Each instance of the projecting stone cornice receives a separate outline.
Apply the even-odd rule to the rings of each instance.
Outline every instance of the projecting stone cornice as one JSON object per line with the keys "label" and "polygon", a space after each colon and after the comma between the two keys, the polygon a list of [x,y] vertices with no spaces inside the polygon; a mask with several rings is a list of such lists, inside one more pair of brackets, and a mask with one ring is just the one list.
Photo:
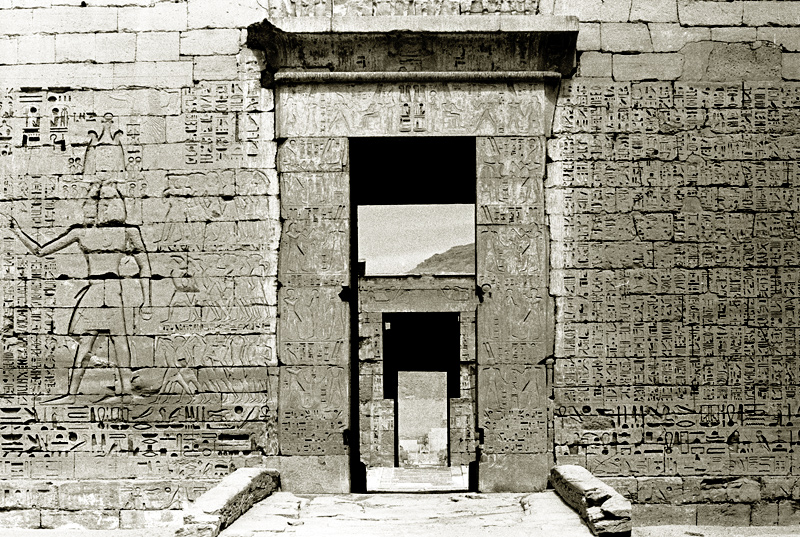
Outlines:
{"label": "projecting stone cornice", "polygon": [[578,31],[577,19],[572,17],[532,16],[456,16],[441,17],[426,16],[422,17],[345,17],[337,18],[313,17],[266,20],[249,27],[247,46],[264,52],[266,65],[264,80],[265,85],[298,82],[301,78],[305,82],[340,82],[383,79],[387,81],[419,78],[460,81],[512,81],[524,79],[556,80],[570,75],[575,65],[575,47]]}

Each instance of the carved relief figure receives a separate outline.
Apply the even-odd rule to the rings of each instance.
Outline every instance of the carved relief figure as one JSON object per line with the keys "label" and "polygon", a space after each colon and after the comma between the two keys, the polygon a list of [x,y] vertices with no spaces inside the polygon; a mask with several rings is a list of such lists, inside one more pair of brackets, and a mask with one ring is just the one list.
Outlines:
{"label": "carved relief figure", "polygon": [[[13,217],[9,217],[9,226],[31,253],[40,257],[51,255],[75,244],[83,254],[88,270],[88,283],[75,296],[76,302],[69,321],[68,331],[79,343],[71,372],[67,396],[58,399],[73,399],[78,392],[86,369],[94,356],[98,336],[107,336],[113,346],[113,358],[119,377],[119,397],[130,395],[130,367],[131,349],[128,337],[133,328],[132,306],[138,306],[143,320],[151,317],[150,267],[149,260],[139,227],[126,224],[127,215],[123,199],[116,187],[108,183],[95,187],[91,196],[84,204],[84,223],[70,228],[63,234],[42,245],[20,228]],[[123,278],[134,277],[139,278],[143,300],[140,304],[124,304]],[[128,274],[127,258],[132,257],[138,270],[133,274]]]}
{"label": "carved relief figure", "polygon": [[[81,251],[87,268],[87,284],[77,292],[67,331],[78,343],[69,380],[68,393],[49,402],[72,402],[78,393],[86,369],[95,358],[99,348],[98,337],[105,336],[109,341],[108,359],[116,368],[118,380],[115,384],[116,396],[105,397],[100,400],[128,398],[131,394],[131,346],[129,338],[133,330],[133,312],[136,307],[142,320],[150,320],[151,314],[150,262],[139,227],[127,223],[127,211],[125,202],[116,184],[125,168],[125,152],[121,142],[122,132],[114,127],[113,115],[105,114],[99,134],[92,130],[84,158],[84,174],[94,176],[88,196],[83,205],[83,223],[71,227],[57,237],[42,244],[21,229],[13,217],[4,215],[9,227],[31,253],[39,257],[49,256],[74,245]],[[142,300],[135,304],[125,302],[131,295],[123,291],[123,281],[130,278],[139,279]]]}

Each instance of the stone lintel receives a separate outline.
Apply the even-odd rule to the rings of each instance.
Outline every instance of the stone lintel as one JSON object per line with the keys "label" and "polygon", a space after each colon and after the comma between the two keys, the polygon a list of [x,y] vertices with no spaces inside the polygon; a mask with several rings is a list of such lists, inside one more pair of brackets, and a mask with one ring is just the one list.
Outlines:
{"label": "stone lintel", "polygon": [[276,17],[270,21],[276,28],[289,33],[357,33],[414,32],[460,33],[469,32],[578,32],[578,18],[573,16],[553,16],[539,15],[533,16],[483,15],[474,17],[456,16],[384,16],[364,17],[360,16],[340,17]]}
{"label": "stone lintel", "polygon": [[[557,72],[563,77],[571,75],[575,65],[575,52],[578,30],[577,20],[571,17],[481,17],[367,17],[327,19],[315,18],[268,20],[251,25],[248,29],[247,47],[265,52],[266,73],[273,74],[280,71],[375,72]],[[265,85],[272,85],[272,76],[266,76]]]}
{"label": "stone lintel", "polygon": [[308,71],[279,71],[273,76],[276,84],[348,83],[364,82],[369,83],[418,82],[516,82],[549,81],[556,83],[561,79],[561,74],[553,71],[506,71],[486,72],[482,71],[452,72],[427,71],[417,72],[400,71],[396,72],[352,72]]}

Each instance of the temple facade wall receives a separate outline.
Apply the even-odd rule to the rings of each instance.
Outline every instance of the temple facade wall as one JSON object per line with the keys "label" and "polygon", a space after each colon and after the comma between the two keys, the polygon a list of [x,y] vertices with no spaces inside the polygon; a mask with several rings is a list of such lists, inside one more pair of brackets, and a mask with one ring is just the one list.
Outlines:
{"label": "temple facade wall", "polygon": [[[389,17],[404,17],[410,30],[445,24],[468,30],[478,16],[511,31],[524,16],[576,16],[579,23],[576,70],[562,80],[536,136],[546,137],[546,172],[541,180],[548,242],[541,264],[553,331],[536,352],[553,361],[548,415],[552,462],[581,464],[637,501],[641,520],[770,524],[800,522],[800,395],[800,231],[795,220],[800,200],[800,6],[796,1],[624,0],[314,1],[0,0],[0,312],[3,352],[0,403],[0,476],[15,492],[0,498],[0,507],[38,507],[40,524],[71,520],[65,510],[97,511],[106,527],[133,526],[153,519],[133,511],[177,509],[239,466],[271,465],[281,470],[286,488],[313,491],[348,489],[350,424],[349,317],[339,292],[349,279],[349,225],[336,192],[347,192],[346,131],[324,133],[335,147],[306,147],[300,160],[285,162],[279,179],[274,90],[262,87],[263,53],[246,47],[247,26],[267,19],[296,31],[379,25]],[[450,134],[487,137],[530,134],[517,120]],[[283,131],[310,140],[319,132],[295,118]],[[297,239],[320,245],[317,258],[298,256]],[[316,190],[292,190],[292,172]],[[466,58],[484,66],[502,59]],[[326,214],[303,213],[311,205]]]}

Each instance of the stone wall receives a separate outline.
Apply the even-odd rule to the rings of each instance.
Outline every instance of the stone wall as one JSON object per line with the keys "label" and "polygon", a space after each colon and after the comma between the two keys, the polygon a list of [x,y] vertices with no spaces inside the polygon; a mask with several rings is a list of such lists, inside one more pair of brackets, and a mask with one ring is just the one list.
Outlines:
{"label": "stone wall", "polygon": [[[39,506],[42,519],[7,523],[37,526],[74,522],[97,527],[144,525],[148,510],[179,509],[236,468],[263,464],[264,457],[278,454],[277,424],[276,277],[279,232],[272,93],[259,85],[261,66],[257,54],[243,47],[247,25],[263,19],[266,12],[256,3],[120,1],[0,1],[0,200],[0,314],[3,346],[0,439],[3,508]],[[142,510],[121,520],[119,510]]]}
{"label": "stone wall", "polygon": [[624,476],[606,480],[635,500],[634,523],[763,524],[798,523],[800,462],[797,457],[798,383],[798,232],[795,216],[800,184],[799,117],[800,3],[681,1],[556,2],[581,18],[577,76],[563,81],[548,151],[547,203],[552,240],[551,293],[556,296],[555,428],[556,462],[582,464],[598,476]]}
{"label": "stone wall", "polygon": [[[796,421],[798,417],[798,237],[795,222],[800,182],[800,9],[795,1],[622,0],[440,1],[422,2],[203,0],[0,0],[0,230],[3,393],[0,408],[0,476],[14,493],[5,506],[52,505],[55,483],[134,478],[163,482],[176,495],[165,504],[144,489],[132,505],[177,507],[237,467],[276,464],[290,484],[320,478],[320,487],[348,482],[347,450],[336,441],[348,428],[347,349],[328,344],[351,341],[347,326],[281,321],[290,336],[277,346],[279,241],[283,232],[281,309],[287,314],[318,301],[341,313],[339,292],[350,272],[327,252],[347,256],[347,242],[320,243],[306,260],[290,249],[300,241],[312,243],[332,229],[350,236],[344,200],[347,132],[333,130],[334,159],[310,137],[298,160],[284,162],[284,182],[297,173],[312,189],[291,191],[277,179],[272,90],[261,89],[261,55],[244,47],[248,24],[300,16],[295,28],[318,28],[357,15],[406,17],[412,29],[418,16],[461,15],[465,29],[471,16],[496,17],[497,28],[514,29],[517,14],[579,17],[577,70],[561,86],[552,132],[542,124],[548,151],[545,202],[550,228],[550,295],[556,297],[554,435],[557,462],[584,465],[637,499],[640,519],[769,524],[800,521]],[[530,332],[525,340],[538,360],[549,354],[549,343]],[[337,396],[321,404],[313,395],[334,385]],[[294,396],[305,378],[317,382],[304,398]],[[320,135],[290,124],[296,137]],[[469,58],[482,70],[494,57]],[[501,135],[475,129],[458,135]],[[303,422],[320,417],[307,436]]]}

